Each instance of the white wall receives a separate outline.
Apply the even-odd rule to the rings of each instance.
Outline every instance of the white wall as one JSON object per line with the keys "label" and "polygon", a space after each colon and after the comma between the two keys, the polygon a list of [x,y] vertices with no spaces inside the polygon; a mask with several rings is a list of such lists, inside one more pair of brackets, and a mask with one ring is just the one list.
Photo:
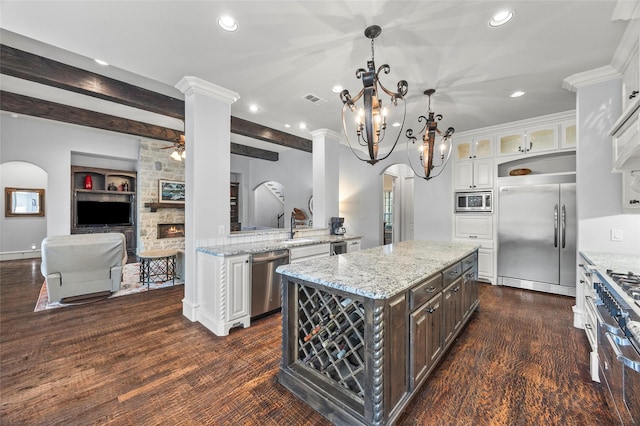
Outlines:
{"label": "white wall", "polygon": [[[47,235],[66,235],[70,233],[71,202],[70,197],[70,174],[72,153],[84,153],[92,156],[133,161],[137,162],[139,139],[133,136],[25,116],[15,118],[3,112],[0,116],[0,162],[21,161],[32,163],[45,171],[48,177],[46,200],[46,213]],[[4,246],[5,235],[3,232],[2,238]],[[23,242],[29,244],[31,240]]]}
{"label": "white wall", "polygon": [[[241,221],[244,226],[256,225],[250,221],[254,216],[252,194],[253,190],[263,182],[273,180],[283,184],[285,192],[285,227],[288,226],[290,215],[294,207],[302,209],[309,218],[308,201],[311,196],[313,183],[312,168],[312,154],[291,148],[279,154],[279,161],[275,162],[235,155],[231,155],[231,172],[243,176],[240,188],[241,208]],[[317,223],[316,227],[321,226]]]}
{"label": "white wall", "polygon": [[[2,213],[0,217],[0,229],[2,236],[0,243],[0,253],[35,251],[39,253],[41,241],[46,237],[46,217],[48,213],[47,192],[47,173],[41,168],[32,164],[20,161],[11,161],[0,165],[0,180],[3,194],[6,187],[26,189],[45,189],[44,205],[45,217],[28,216],[20,217],[7,217]],[[2,195],[1,211],[5,212],[5,197]]]}
{"label": "white wall", "polygon": [[[381,244],[383,202],[382,198],[383,172],[390,165],[396,163],[407,164],[407,152],[396,148],[389,158],[372,166],[356,159],[347,146],[341,145],[340,168],[340,216],[345,218],[345,226],[349,234],[356,234],[363,237],[362,248],[370,248]],[[450,241],[452,233],[453,207],[453,198],[451,176],[451,167],[450,163],[440,176],[429,181],[418,178],[414,178],[414,239]]]}
{"label": "white wall", "polygon": [[[579,250],[585,250],[640,254],[640,215],[623,214],[622,205],[622,175],[618,173],[611,173],[612,165],[612,139],[608,132],[621,114],[621,79],[614,79],[578,88],[577,97],[577,132],[578,140],[576,160],[577,176],[577,210],[579,222],[578,243]],[[611,229],[623,230],[623,242],[611,241],[610,235]]]}

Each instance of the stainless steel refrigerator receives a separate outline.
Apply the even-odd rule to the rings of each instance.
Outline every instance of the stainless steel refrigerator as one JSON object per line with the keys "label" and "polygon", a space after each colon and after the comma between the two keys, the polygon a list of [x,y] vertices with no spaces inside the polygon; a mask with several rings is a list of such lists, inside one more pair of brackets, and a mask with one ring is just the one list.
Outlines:
{"label": "stainless steel refrigerator", "polygon": [[533,175],[514,178],[499,179],[498,204],[498,283],[540,290],[549,289],[549,285],[576,287],[576,238],[577,228],[575,175],[548,176]]}

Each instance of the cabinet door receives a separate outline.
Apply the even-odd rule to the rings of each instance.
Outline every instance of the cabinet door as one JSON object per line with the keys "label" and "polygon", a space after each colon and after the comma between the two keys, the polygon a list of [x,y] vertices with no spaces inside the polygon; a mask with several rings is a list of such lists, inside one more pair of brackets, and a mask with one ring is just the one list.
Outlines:
{"label": "cabinet door", "polygon": [[640,171],[623,172],[623,209],[625,213],[640,213]]}
{"label": "cabinet door", "polygon": [[443,316],[444,322],[443,326],[444,334],[444,346],[446,347],[452,340],[461,324],[462,316],[462,277],[459,277],[443,291]]}
{"label": "cabinet door", "polygon": [[493,239],[493,216],[489,214],[481,215],[471,215],[464,213],[455,215],[455,234],[456,238],[470,238]]}
{"label": "cabinet door", "polygon": [[562,149],[575,148],[577,144],[576,125],[574,121],[569,122],[565,122],[561,124],[561,133],[560,148]]}
{"label": "cabinet door", "polygon": [[489,189],[493,187],[493,180],[494,173],[493,160],[480,160],[474,162],[473,167],[473,188],[489,188]]}
{"label": "cabinet door", "polygon": [[226,301],[225,305],[227,311],[226,320],[229,321],[246,316],[250,315],[250,285],[251,277],[250,260],[249,256],[240,256],[236,257],[231,257],[226,260]]}
{"label": "cabinet door", "polygon": [[347,253],[358,251],[361,249],[361,240],[358,239],[358,240],[349,241],[347,244]]}
{"label": "cabinet door", "polygon": [[558,147],[558,134],[556,125],[529,129],[527,131],[527,138],[524,150],[527,153],[535,153],[556,150]]}
{"label": "cabinet door", "polygon": [[438,294],[411,314],[410,318],[411,326],[411,337],[412,341],[411,350],[411,388],[414,389],[422,380],[428,372],[430,368],[439,357],[442,351],[442,311],[441,307],[442,295]]}
{"label": "cabinet door", "polygon": [[493,282],[494,272],[494,250],[490,249],[480,248],[478,252],[478,276],[481,278],[486,279]]}
{"label": "cabinet door", "polygon": [[454,169],[454,184],[455,190],[467,190],[473,188],[474,170],[472,161],[456,163]]}
{"label": "cabinet door", "polygon": [[490,137],[486,138],[474,139],[473,146],[473,158],[479,159],[486,158],[493,158],[493,139]]}
{"label": "cabinet door", "polygon": [[498,155],[509,155],[520,154],[524,152],[524,132],[515,132],[511,133],[505,134],[498,136]]}
{"label": "cabinet door", "polygon": [[454,160],[468,160],[473,158],[472,145],[473,147],[473,141],[469,140],[464,140],[460,141],[456,141],[454,144]]}

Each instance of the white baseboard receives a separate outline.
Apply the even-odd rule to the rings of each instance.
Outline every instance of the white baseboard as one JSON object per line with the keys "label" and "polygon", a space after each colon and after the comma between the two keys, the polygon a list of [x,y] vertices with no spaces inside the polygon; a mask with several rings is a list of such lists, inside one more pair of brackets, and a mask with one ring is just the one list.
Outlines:
{"label": "white baseboard", "polygon": [[26,250],[24,251],[2,252],[0,254],[0,261],[11,260],[23,259],[36,258],[41,258],[41,250]]}

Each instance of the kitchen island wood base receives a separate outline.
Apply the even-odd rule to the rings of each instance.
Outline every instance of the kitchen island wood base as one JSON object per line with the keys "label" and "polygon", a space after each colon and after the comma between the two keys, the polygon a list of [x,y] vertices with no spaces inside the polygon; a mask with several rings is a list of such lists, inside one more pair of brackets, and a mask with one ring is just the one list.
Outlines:
{"label": "kitchen island wood base", "polygon": [[[438,253],[439,262],[430,262],[428,268],[413,268],[408,278],[405,273],[394,273],[393,265],[403,267],[398,255],[410,263],[429,257],[429,250],[441,250],[444,243],[438,243],[434,246],[421,242],[395,243],[391,254],[377,248],[298,265],[284,265],[277,270],[283,275],[283,356],[278,377],[279,382],[294,394],[335,424],[389,425],[394,423],[448,349],[478,306],[477,271],[477,247],[452,243],[456,250],[448,250],[445,257]],[[383,256],[374,263],[381,270],[388,270],[387,274],[371,273],[371,263],[378,254]],[[349,274],[361,284],[342,282],[340,278]],[[374,280],[395,280],[366,288]],[[415,258],[409,256],[417,250],[421,253]]]}

